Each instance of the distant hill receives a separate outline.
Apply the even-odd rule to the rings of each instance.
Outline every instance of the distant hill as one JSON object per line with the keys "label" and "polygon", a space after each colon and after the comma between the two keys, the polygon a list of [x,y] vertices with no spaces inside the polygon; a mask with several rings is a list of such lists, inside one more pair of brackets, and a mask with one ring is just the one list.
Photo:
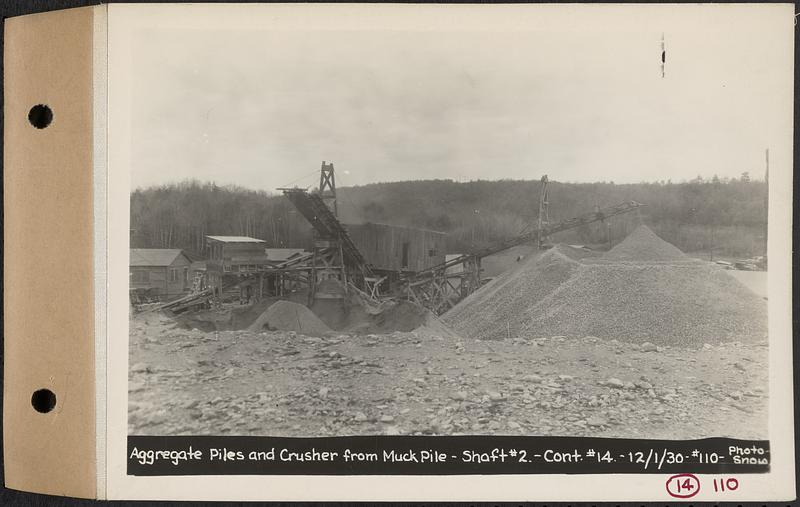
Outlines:
{"label": "distant hill", "polygon": [[[611,247],[627,235],[640,221],[647,224],[660,236],[686,252],[708,252],[711,247],[718,256],[751,256],[763,253],[766,210],[766,183],[743,178],[735,180],[696,180],[678,183],[665,182],[632,184],[551,182],[549,187],[550,221],[555,222],[631,199],[648,205],[641,210],[554,236],[551,241],[597,245]],[[461,253],[519,233],[538,220],[539,181],[518,181],[514,180],[455,182],[451,180],[426,180],[374,184],[338,189],[338,207],[341,220],[346,223],[376,222],[420,227],[448,232],[448,253]],[[204,234],[247,235],[266,240],[271,247],[309,247],[311,242],[310,227],[283,196],[237,187],[222,187],[211,183],[187,182],[135,190],[131,195],[131,246],[180,248],[201,254]]]}

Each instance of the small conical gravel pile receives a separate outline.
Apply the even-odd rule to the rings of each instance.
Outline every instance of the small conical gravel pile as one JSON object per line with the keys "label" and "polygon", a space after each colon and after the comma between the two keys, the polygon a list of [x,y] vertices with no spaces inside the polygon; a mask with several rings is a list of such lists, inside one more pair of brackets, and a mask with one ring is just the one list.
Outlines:
{"label": "small conical gravel pile", "polygon": [[660,238],[648,227],[644,225],[640,225],[620,243],[603,255],[603,259],[615,261],[672,261],[687,260],[687,256],[676,247]]}
{"label": "small conical gravel pile", "polygon": [[586,336],[669,345],[693,346],[730,341],[754,342],[766,339],[766,302],[721,268],[709,263],[688,258],[677,248],[661,239],[645,226],[640,226],[625,240],[601,257],[585,258],[576,250],[560,245],[509,273],[467,298],[445,315],[445,321],[461,334],[474,338],[493,339],[509,337]]}
{"label": "small conical gravel pile", "polygon": [[250,327],[250,331],[258,332],[270,330],[293,331],[306,336],[323,336],[333,331],[317,317],[313,312],[303,305],[289,301],[282,300],[274,303],[263,312]]}

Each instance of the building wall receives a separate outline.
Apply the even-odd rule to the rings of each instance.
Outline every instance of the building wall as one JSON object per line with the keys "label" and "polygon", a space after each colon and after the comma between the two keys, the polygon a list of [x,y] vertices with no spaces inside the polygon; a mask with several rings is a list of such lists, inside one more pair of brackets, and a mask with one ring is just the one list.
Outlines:
{"label": "building wall", "polygon": [[[368,224],[347,225],[348,233],[355,244],[370,263],[377,269],[399,271],[420,271],[445,262],[446,234],[438,232],[407,227],[368,223]],[[404,263],[404,249],[406,254]]]}
{"label": "building wall", "polygon": [[179,255],[170,266],[130,266],[130,289],[150,289],[152,293],[165,301],[179,297],[186,293],[191,287],[192,280],[191,263],[185,256]]}
{"label": "building wall", "polygon": [[226,243],[213,241],[209,241],[208,250],[208,254],[209,258],[206,264],[209,271],[217,271],[236,272],[245,271],[258,271],[267,268],[268,258],[265,252],[265,244],[248,242],[246,243]]}
{"label": "building wall", "polygon": [[209,240],[208,245],[209,250],[208,255],[209,259],[216,260],[229,259],[233,257],[256,256],[254,257],[265,256],[265,243],[255,242],[244,242],[240,243],[234,242],[221,242]]}
{"label": "building wall", "polygon": [[181,254],[175,260],[165,271],[166,282],[165,287],[165,296],[171,299],[182,295],[188,291],[191,287],[192,280],[191,279],[191,261]]}
{"label": "building wall", "polygon": [[160,296],[165,290],[166,274],[166,267],[156,266],[132,266],[130,269],[131,274],[130,281],[130,289],[152,289],[153,293]]}

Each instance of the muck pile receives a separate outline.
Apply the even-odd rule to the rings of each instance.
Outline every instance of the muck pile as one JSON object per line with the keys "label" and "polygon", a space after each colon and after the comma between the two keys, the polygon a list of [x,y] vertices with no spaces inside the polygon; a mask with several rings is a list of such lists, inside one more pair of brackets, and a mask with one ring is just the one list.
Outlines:
{"label": "muck pile", "polygon": [[662,240],[645,226],[640,226],[624,241],[602,256],[560,245],[508,272],[462,302],[445,315],[444,321],[464,336],[487,339],[528,338],[558,335],[572,337],[592,336],[636,342],[650,342],[658,345],[697,346],[731,341],[752,342],[766,340],[766,302],[722,269],[709,263],[689,258],[672,245]]}
{"label": "muck pile", "polygon": [[276,331],[292,331],[301,335],[317,337],[341,333],[352,335],[390,334],[396,332],[416,332],[420,334],[441,337],[457,338],[454,332],[428,310],[408,301],[388,301],[378,304],[368,304],[356,297],[352,297],[339,300],[319,300],[311,308],[299,303],[282,300],[272,303],[246,330],[253,332]]}

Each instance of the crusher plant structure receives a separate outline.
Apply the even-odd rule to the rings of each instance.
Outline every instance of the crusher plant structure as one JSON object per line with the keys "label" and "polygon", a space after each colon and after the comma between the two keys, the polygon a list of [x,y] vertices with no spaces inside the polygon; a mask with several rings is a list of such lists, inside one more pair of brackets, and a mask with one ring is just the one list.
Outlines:
{"label": "crusher plant structure", "polygon": [[[347,291],[349,287],[358,289],[373,299],[384,297],[409,299],[439,315],[481,287],[481,259],[519,245],[534,243],[540,247],[547,236],[637,210],[645,205],[634,201],[625,202],[551,224],[549,217],[548,180],[546,175],[542,178],[537,225],[528,231],[478,250],[444,261],[444,234],[423,229],[375,224],[346,225],[340,222],[337,215],[335,176],[333,165],[323,162],[320,177],[320,185],[317,193],[297,188],[279,188],[312,226],[315,234],[314,251],[309,269],[309,300],[327,297],[342,297],[323,290],[327,280],[336,280],[340,291]],[[421,260],[412,266],[411,255],[412,249],[420,253]],[[399,265],[396,257],[386,256],[391,251],[399,252]],[[410,240],[415,239],[423,244],[412,245]],[[430,262],[435,258],[442,262]],[[459,265],[461,270],[452,270]],[[380,241],[392,243],[382,245]]]}

